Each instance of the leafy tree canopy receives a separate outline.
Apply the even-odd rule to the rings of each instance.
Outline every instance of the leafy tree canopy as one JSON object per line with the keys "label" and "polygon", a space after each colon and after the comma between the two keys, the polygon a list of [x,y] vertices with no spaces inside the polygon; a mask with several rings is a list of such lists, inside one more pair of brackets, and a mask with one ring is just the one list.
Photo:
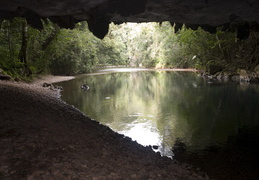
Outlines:
{"label": "leafy tree canopy", "polygon": [[[125,23],[118,25],[111,23],[108,34],[103,40],[98,39],[89,31],[87,22],[79,22],[74,29],[62,29],[48,20],[43,21],[44,30],[37,30],[27,25],[26,20],[21,18],[16,18],[12,20],[2,20],[0,30],[0,66],[2,73],[8,74],[14,77],[18,77],[23,79],[27,79],[41,73],[48,73],[64,75],[69,75],[90,72],[94,67],[119,65],[128,66],[166,68],[191,68],[206,69],[207,66],[214,64],[225,66],[236,63],[241,63],[236,59],[237,55],[241,56],[239,52],[243,51],[248,42],[253,44],[257,44],[258,38],[250,38],[249,40],[241,42],[237,42],[235,33],[225,32],[218,28],[216,34],[211,34],[200,28],[196,30],[189,29],[184,24],[181,29],[176,32],[174,26],[170,22],[154,23],[156,22],[144,23]],[[253,49],[249,48],[254,57],[249,58],[249,62],[255,66],[259,63],[258,56]],[[258,34],[254,33],[253,36],[258,37]]]}

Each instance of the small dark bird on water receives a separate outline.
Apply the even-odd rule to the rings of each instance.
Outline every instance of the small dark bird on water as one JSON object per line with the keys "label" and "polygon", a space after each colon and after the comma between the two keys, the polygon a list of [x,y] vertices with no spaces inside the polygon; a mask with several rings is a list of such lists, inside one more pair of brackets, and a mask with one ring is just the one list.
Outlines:
{"label": "small dark bird on water", "polygon": [[86,91],[90,89],[91,88],[87,85],[86,84],[82,84],[81,87],[82,90]]}

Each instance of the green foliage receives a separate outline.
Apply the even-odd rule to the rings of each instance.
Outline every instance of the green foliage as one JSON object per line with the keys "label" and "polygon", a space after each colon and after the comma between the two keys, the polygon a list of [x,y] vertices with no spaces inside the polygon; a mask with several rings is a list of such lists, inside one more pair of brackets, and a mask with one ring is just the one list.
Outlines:
{"label": "green foliage", "polygon": [[[138,66],[162,68],[168,67],[183,68],[196,68],[205,69],[208,65],[215,64],[225,65],[233,62],[235,58],[235,51],[236,47],[235,34],[225,32],[218,28],[216,34],[211,34],[200,28],[196,30],[192,30],[184,26],[177,32],[170,22],[154,23],[125,23],[118,25],[111,23],[109,32],[103,40],[96,38],[88,29],[88,24],[85,22],[79,22],[73,30],[66,29],[62,29],[48,20],[42,21],[44,30],[36,30],[29,26],[27,28],[26,34],[27,39],[26,47],[22,47],[24,35],[23,26],[25,19],[17,18],[11,21],[5,20],[1,21],[0,38],[0,68],[10,75],[24,78],[26,69],[32,72],[32,77],[36,74],[50,72],[54,74],[68,75],[88,72],[97,66],[117,65]],[[21,52],[25,53],[26,63],[21,60]],[[251,60],[255,65],[258,60]]]}
{"label": "green foliage", "polygon": [[73,30],[62,29],[56,39],[50,44],[49,50],[50,68],[51,73],[56,74],[61,74],[68,75],[88,72],[95,66],[98,64],[98,59],[96,58],[97,54],[97,45],[102,41],[98,39],[91,34],[84,23],[82,23],[77,25],[77,28]]}
{"label": "green foliage", "polygon": [[48,20],[42,21],[44,28],[43,30],[37,30],[29,26],[27,28],[26,37],[28,37],[26,45],[26,64],[20,60],[20,55],[22,48],[23,23],[25,19],[17,18],[12,21],[7,20],[3,20],[1,24],[0,35],[1,44],[0,49],[0,68],[4,70],[8,74],[15,77],[19,77],[25,79],[24,69],[25,65],[27,69],[32,72],[32,76],[42,73],[46,73],[50,72],[54,74],[63,74],[67,75],[88,72],[99,63],[98,55],[97,53],[103,45],[103,43],[89,32],[88,27],[86,22],[78,23],[74,30],[60,29],[59,27]]}
{"label": "green foliage", "polygon": [[49,61],[48,56],[49,52],[47,49],[51,42],[57,35],[59,32],[59,28],[54,25],[53,23],[48,20],[44,21],[43,22],[42,20],[44,29],[40,31],[33,28],[29,28],[29,33],[28,31],[29,37],[29,49],[28,47],[29,54],[28,52],[29,65],[35,74],[41,73],[43,72],[48,73],[49,69],[48,67],[49,63]]}
{"label": "green foliage", "polygon": [[228,62],[230,61],[229,56],[230,56],[228,52],[230,48],[234,46],[235,40],[235,35],[234,33],[230,33],[224,32],[219,29],[218,28],[216,34],[211,34],[207,32],[200,28],[199,28],[195,31],[190,29],[186,29],[182,28],[182,29],[179,33],[179,42],[182,43],[182,47],[185,53],[186,51],[190,57],[196,57],[193,62],[193,63],[188,64],[192,66],[195,65],[201,66],[206,66],[212,63],[216,64],[215,63],[223,65]]}
{"label": "green foliage", "polygon": [[[27,59],[26,64],[20,60],[20,54],[22,49],[23,29],[23,25],[27,24],[24,19],[20,18],[16,18],[11,21],[9,20],[3,20],[1,24],[0,35],[1,44],[0,49],[0,67],[8,74],[14,77],[18,77],[23,79],[28,80],[36,74],[43,72],[47,70],[47,65],[45,55],[46,52],[43,46],[46,40],[51,32],[51,28],[53,27],[53,23],[49,22],[44,23],[44,29],[41,31],[35,29],[29,26],[26,27],[27,31],[26,32],[26,37],[28,37],[26,47],[26,57]],[[31,77],[26,77],[28,74],[25,73],[25,68],[32,72]]]}
{"label": "green foliage", "polygon": [[0,35],[0,68],[4,70],[6,74],[10,74],[12,76],[18,76],[19,72],[21,73],[23,65],[20,61],[19,58],[19,54],[21,46],[21,32],[20,34],[21,28],[22,20],[17,18],[12,21],[3,20],[1,24]]}
{"label": "green foliage", "polygon": [[211,34],[200,28],[194,30],[187,28],[184,24],[180,30],[181,31],[175,32],[174,26],[172,26],[170,22],[165,22],[161,23],[143,23],[139,24],[135,23],[126,23],[119,25],[110,24],[110,32],[106,38],[110,41],[115,41],[116,47],[122,47],[120,52],[125,54],[120,56],[128,59],[127,64],[133,66],[158,67],[156,68],[175,67],[185,68],[189,67],[196,68],[206,68],[207,65],[213,63],[223,64],[230,61],[230,53],[229,49],[235,45],[235,34],[224,32],[218,29],[216,34]]}

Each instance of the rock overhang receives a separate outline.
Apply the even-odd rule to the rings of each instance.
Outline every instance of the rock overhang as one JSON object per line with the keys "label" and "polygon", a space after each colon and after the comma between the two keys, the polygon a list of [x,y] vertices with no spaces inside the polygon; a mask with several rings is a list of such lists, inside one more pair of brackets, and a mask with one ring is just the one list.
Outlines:
{"label": "rock overhang", "polygon": [[89,29],[99,38],[103,38],[107,32],[110,22],[120,23],[123,22],[155,22],[170,21],[171,23],[186,24],[190,27],[195,28],[199,25],[212,33],[218,25],[231,29],[239,27],[258,30],[259,16],[259,0],[184,0],[40,0],[36,1],[20,0],[0,0],[0,18],[12,18],[16,16],[26,17],[28,23],[37,28],[42,28],[41,22],[40,18],[48,18],[61,27],[68,28],[73,28],[76,23],[82,21],[87,21],[89,25]]}

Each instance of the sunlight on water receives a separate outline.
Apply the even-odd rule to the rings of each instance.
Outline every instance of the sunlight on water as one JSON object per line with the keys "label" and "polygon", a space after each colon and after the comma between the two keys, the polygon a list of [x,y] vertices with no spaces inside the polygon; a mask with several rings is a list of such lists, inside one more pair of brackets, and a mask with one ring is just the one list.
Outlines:
{"label": "sunlight on water", "polygon": [[130,123],[126,123],[122,130],[117,130],[120,129],[115,127],[117,127],[116,122],[114,122],[106,124],[114,130],[121,134],[123,134],[129,137],[133,140],[145,146],[154,145],[161,145],[161,137],[160,137],[158,129],[156,128],[156,124],[152,124],[153,120],[150,119],[154,117],[154,116],[150,114],[146,115],[143,113],[137,113],[129,115],[128,114],[128,119],[136,119],[136,120]]}
{"label": "sunlight on water", "polygon": [[152,126],[149,121],[144,122],[140,123],[136,122],[131,124],[128,130],[120,131],[118,132],[132,138],[132,140],[136,140],[139,143],[146,146],[151,145],[159,145],[161,144],[160,139],[161,139],[158,132]]}
{"label": "sunlight on water", "polygon": [[[234,164],[250,163],[249,168],[257,167],[253,163],[259,161],[257,156],[259,149],[259,85],[250,85],[230,83],[221,83],[216,81],[203,79],[190,72],[180,72],[150,71],[139,68],[135,69],[120,68],[116,69],[103,69],[96,73],[67,82],[59,83],[63,88],[61,99],[78,108],[87,115],[103,124],[108,126],[115,131],[128,136],[139,143],[145,146],[155,146],[154,150],[159,152],[164,156],[179,158],[195,163],[200,155],[204,155],[200,160],[204,164],[204,157],[215,161],[216,164],[221,165],[227,160],[227,164],[229,163],[228,158],[232,159]],[[80,87],[83,84],[87,84],[91,88],[87,91],[82,91]],[[239,162],[234,162],[236,158]]]}
{"label": "sunlight on water", "polygon": [[128,124],[125,124],[125,126],[122,130],[118,130],[116,123],[105,124],[110,127],[115,131],[126,136],[130,137],[132,140],[137,142],[145,146],[156,146],[159,148],[153,150],[157,152],[159,151],[163,156],[173,157],[173,153],[170,145],[168,146],[164,144],[161,140],[163,139],[160,134],[158,129],[156,128],[156,124],[153,123],[154,120],[151,118],[154,118],[154,115],[149,114],[145,115],[144,113],[135,113],[137,114],[128,115],[128,118],[137,118],[136,120]]}
{"label": "sunlight on water", "polygon": [[[259,94],[258,86],[248,86],[232,84],[222,84],[218,82],[211,81],[207,81],[190,72],[180,72],[150,71],[139,68],[122,68],[114,69],[103,69],[95,74],[79,78],[72,81],[61,83],[64,89],[62,93],[62,99],[78,108],[88,115],[92,118],[129,137],[143,145],[157,145],[162,155],[170,156],[173,154],[172,149],[177,153],[179,149],[191,151],[195,151],[205,149],[209,147],[228,145],[231,136],[238,134],[240,128],[251,128],[259,125],[259,112],[258,110]],[[80,88],[81,84],[86,84],[90,86],[89,91],[82,91]],[[100,74],[100,72],[107,72],[108,74]]]}

